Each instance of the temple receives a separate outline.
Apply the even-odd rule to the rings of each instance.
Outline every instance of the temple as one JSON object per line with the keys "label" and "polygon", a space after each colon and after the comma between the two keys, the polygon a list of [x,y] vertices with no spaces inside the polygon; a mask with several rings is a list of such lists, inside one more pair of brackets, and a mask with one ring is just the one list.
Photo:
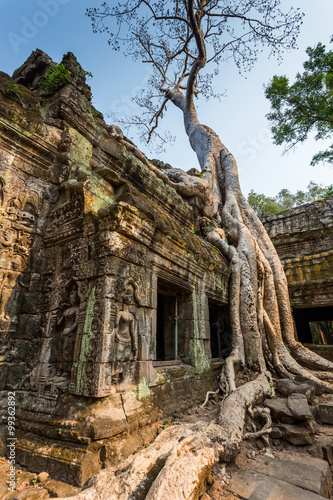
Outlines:
{"label": "temple", "polygon": [[[156,435],[169,416],[203,400],[207,391],[215,387],[217,374],[230,349],[228,307],[229,264],[220,252],[205,240],[205,226],[197,223],[202,204],[200,198],[183,194],[164,180],[166,168],[161,162],[151,162],[124,136],[118,127],[106,125],[101,114],[91,105],[91,91],[85,80],[85,72],[70,52],[58,66],[44,53],[37,49],[12,77],[0,72],[0,330],[1,352],[0,381],[4,417],[8,391],[16,391],[17,462],[33,470],[46,470],[55,478],[80,486],[97,471],[126,457]],[[330,357],[329,343],[333,343],[333,199],[329,198],[267,218],[264,223],[285,266],[298,339]],[[7,427],[3,424],[1,434],[5,453]],[[186,175],[200,180],[197,170],[192,169]],[[169,178],[182,179],[177,168]]]}

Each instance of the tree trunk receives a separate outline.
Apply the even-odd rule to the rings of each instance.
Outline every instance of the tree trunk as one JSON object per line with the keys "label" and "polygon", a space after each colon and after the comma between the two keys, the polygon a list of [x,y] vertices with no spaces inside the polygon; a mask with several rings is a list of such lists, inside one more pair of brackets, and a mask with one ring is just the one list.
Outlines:
{"label": "tree trunk", "polygon": [[[207,235],[207,239],[220,250],[229,261],[232,274],[230,286],[229,301],[232,338],[232,351],[222,370],[220,387],[227,395],[236,389],[235,373],[243,366],[259,374],[265,372],[268,368],[273,369],[281,376],[291,378],[298,374],[316,383],[320,390],[333,393],[333,386],[327,381],[328,377],[323,371],[332,372],[333,363],[311,352],[295,339],[287,282],[282,265],[274,247],[263,225],[241,192],[236,162],[233,156],[222,143],[213,130],[206,126],[200,124],[190,97],[186,97],[177,90],[169,90],[167,95],[172,102],[183,111],[185,128],[191,145],[196,154],[205,178],[211,186],[211,196],[207,202],[202,214],[211,219],[215,219],[217,227]],[[310,370],[319,370],[314,375]]]}

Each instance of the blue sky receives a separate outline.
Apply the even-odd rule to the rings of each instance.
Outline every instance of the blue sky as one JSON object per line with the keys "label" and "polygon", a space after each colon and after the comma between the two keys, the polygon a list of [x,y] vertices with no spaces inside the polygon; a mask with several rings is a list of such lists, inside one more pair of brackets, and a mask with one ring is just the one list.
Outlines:
{"label": "blue sky", "polygon": [[[222,67],[216,87],[228,91],[222,101],[198,102],[198,108],[201,121],[215,130],[223,142],[234,154],[238,162],[241,185],[246,196],[250,189],[272,196],[285,187],[294,192],[298,189],[305,189],[310,180],[327,185],[333,183],[333,168],[326,165],[314,167],[309,166],[313,154],[329,144],[310,140],[298,147],[296,151],[282,156],[283,148],[273,145],[265,116],[269,111],[269,103],[264,96],[263,85],[268,83],[274,74],[285,74],[292,79],[296,72],[302,70],[306,46],[315,46],[318,40],[328,45],[332,34],[333,0],[302,0],[294,1],[282,0],[285,6],[301,7],[306,14],[298,41],[299,49],[285,54],[281,66],[273,59],[261,58],[246,79],[240,76],[235,68],[229,63]],[[131,98],[145,81],[149,73],[146,65],[134,63],[120,53],[113,52],[108,45],[106,34],[92,34],[91,24],[85,13],[86,7],[98,7],[101,2],[96,0],[0,0],[0,70],[10,74],[25,61],[32,51],[38,48],[49,54],[53,60],[60,62],[64,53],[70,51],[74,53],[85,70],[90,71],[94,76],[89,82],[92,88],[94,106],[106,115],[111,109],[121,114],[132,110]],[[188,144],[179,110],[169,107],[166,125],[177,137],[177,142],[158,157],[174,166],[187,170],[197,165],[196,157]],[[148,151],[144,144],[140,144],[133,130],[132,136],[139,147],[151,158],[157,155]]]}

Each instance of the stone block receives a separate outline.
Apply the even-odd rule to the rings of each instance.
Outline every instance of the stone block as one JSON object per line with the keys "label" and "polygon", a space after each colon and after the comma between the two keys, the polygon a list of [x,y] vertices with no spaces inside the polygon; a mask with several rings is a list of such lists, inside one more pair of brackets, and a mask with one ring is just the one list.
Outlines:
{"label": "stone block", "polygon": [[277,391],[283,396],[287,397],[293,393],[305,394],[308,400],[308,401],[312,401],[315,394],[315,388],[313,385],[305,383],[297,383],[289,379],[281,379],[277,381],[276,386]]}
{"label": "stone block", "polygon": [[17,329],[16,330],[15,337],[18,337],[26,339],[33,339],[37,337],[42,335],[40,325],[41,327],[41,318],[39,315],[27,314],[20,314],[18,317]]}
{"label": "stone block", "polygon": [[78,486],[82,487],[86,480],[96,473],[100,469],[99,454],[97,450],[90,451],[84,446],[75,445],[71,443],[63,442],[52,440],[28,433],[24,434],[18,433],[18,437],[16,451],[16,457],[18,462],[32,471],[41,470],[48,471],[51,477]]}
{"label": "stone block", "polygon": [[285,423],[292,423],[296,421],[290,409],[288,408],[286,399],[266,399],[265,404],[271,411],[273,419],[277,421],[281,421]]}
{"label": "stone block", "polygon": [[264,475],[256,471],[245,471],[243,472],[239,472],[234,475],[228,487],[228,490],[244,500],[283,500],[319,500],[325,498],[325,497],[278,479]]}
{"label": "stone block", "polygon": [[18,303],[20,306],[20,312],[30,314],[37,314],[45,310],[46,306],[46,295],[40,292],[35,292],[33,293],[24,293],[19,295],[18,299]]}
{"label": "stone block", "polygon": [[316,436],[315,442],[311,445],[306,447],[306,451],[311,455],[315,457],[323,459],[328,461],[331,466],[333,465],[333,437],[329,435],[322,435]]}
{"label": "stone block", "polygon": [[331,403],[327,403],[319,404],[318,407],[318,415],[321,421],[328,424],[333,425],[333,402]]}
{"label": "stone block", "polygon": [[290,395],[287,399],[265,399],[265,405],[271,409],[272,415],[276,421],[280,421],[287,424],[290,424],[296,421],[313,421],[313,416],[309,407],[306,395],[302,394],[295,393]]}
{"label": "stone block", "polygon": [[330,499],[330,492],[332,483],[329,465],[327,461],[317,458],[299,456],[295,457],[294,455],[289,458],[276,459],[278,458],[265,457],[255,462],[254,470],[266,475],[286,482],[325,497]]}
{"label": "stone block", "polygon": [[178,300],[178,311],[179,317],[183,319],[184,320],[192,320],[193,318],[194,313],[193,308],[193,301],[189,300],[187,296],[183,297],[185,298],[180,297]]}
{"label": "stone block", "polygon": [[301,421],[308,421],[313,420],[313,416],[310,410],[308,403],[307,398],[304,394],[294,393],[287,397],[287,405],[293,416],[296,420]]}
{"label": "stone block", "polygon": [[277,425],[277,427],[281,433],[281,435],[277,435],[274,427],[274,436],[272,430],[272,438],[279,438],[281,437],[286,440],[295,445],[305,445],[312,444],[315,439],[315,430],[314,426],[312,422],[302,422],[302,423],[291,425],[293,424],[281,424]]}

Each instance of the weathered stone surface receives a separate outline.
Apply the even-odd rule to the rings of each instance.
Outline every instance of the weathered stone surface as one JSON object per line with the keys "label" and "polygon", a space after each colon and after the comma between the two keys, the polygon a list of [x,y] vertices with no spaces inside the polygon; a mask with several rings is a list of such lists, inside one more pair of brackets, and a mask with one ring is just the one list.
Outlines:
{"label": "weathered stone surface", "polygon": [[280,421],[287,424],[291,424],[297,421],[305,422],[314,420],[314,418],[309,407],[307,399],[305,395],[301,393],[293,393],[286,399],[274,398],[276,399],[265,399],[265,405],[271,410],[274,421]]}
{"label": "weathered stone surface", "polygon": [[[41,89],[41,83],[46,73],[57,66],[45,53],[38,50],[11,76],[0,73],[0,346],[0,388],[5,401],[8,390],[16,393],[17,456],[27,468],[48,471],[51,476],[80,486],[99,469],[123,459],[156,437],[160,419],[203,400],[206,392],[216,381],[217,364],[211,365],[211,346],[208,303],[212,301],[220,308],[215,322],[219,323],[221,337],[228,328],[227,312],[229,269],[227,261],[221,254],[211,252],[211,245],[193,233],[194,223],[200,215],[200,201],[178,194],[139,150],[125,138],[118,127],[106,125],[101,114],[92,107],[90,87],[85,83],[86,73],[70,52],[61,61],[69,77]],[[185,174],[164,165],[175,181]],[[175,347],[175,306],[177,302],[178,343]],[[8,417],[5,404],[0,410],[4,420]],[[195,183],[202,183],[201,178],[188,176]]]}
{"label": "weathered stone surface", "polygon": [[[326,430],[316,437],[315,442],[311,445],[305,447],[306,451],[311,455],[315,457],[323,459],[329,462],[332,467],[333,463],[333,438],[330,426],[327,426]],[[323,427],[320,428],[323,429]]]}
{"label": "weathered stone surface", "polygon": [[62,497],[66,498],[74,495],[80,492],[81,488],[78,488],[62,482],[53,480],[52,479],[48,479],[43,485],[44,488],[48,491],[50,498],[58,498]]}
{"label": "weathered stone surface", "polygon": [[[227,306],[230,269],[226,259],[198,234],[205,235],[202,213],[203,200],[180,190],[185,178],[197,186],[203,182],[194,170],[188,174],[157,161],[158,171],[116,126],[106,125],[101,114],[92,106],[90,89],[85,80],[85,72],[72,53],[65,54],[62,63],[71,76],[42,89],[41,82],[46,73],[58,65],[38,49],[11,77],[0,72],[0,268],[1,278],[0,311],[0,387],[4,401],[9,390],[16,393],[17,457],[26,467],[48,471],[51,476],[79,485],[101,468],[125,459],[156,436],[160,419],[196,403],[214,383],[221,366],[211,362],[212,354],[226,353],[230,342]],[[169,462],[158,490],[171,495],[171,476],[179,477],[192,460],[200,482],[190,481],[190,489],[199,489],[211,459],[212,448],[208,443],[199,461],[193,448],[186,451],[179,470]],[[5,404],[0,411],[5,422],[7,417]],[[315,267],[313,277],[321,273]],[[306,268],[303,260],[298,267]]]}
{"label": "weathered stone surface", "polygon": [[319,500],[325,498],[325,497],[304,489],[274,478],[266,476],[258,472],[252,471],[246,471],[244,472],[236,473],[233,477],[231,482],[228,487],[228,490],[243,499],[264,500],[291,500]]}
{"label": "weathered stone surface", "polygon": [[319,417],[322,422],[325,423],[333,425],[333,403],[325,403],[323,404],[319,404],[317,408],[318,414]]}
{"label": "weathered stone surface", "polygon": [[309,421],[314,419],[309,407],[307,397],[303,394],[294,393],[287,397],[287,405],[293,416],[296,420],[301,421]]}
{"label": "weathered stone surface", "polygon": [[[267,217],[263,222],[268,233],[283,263],[288,283],[291,305],[296,308],[332,306],[331,298],[333,291],[332,273],[333,265],[333,239],[332,235],[333,219],[333,197],[296,207],[285,212]],[[301,342],[311,342],[311,340],[304,340],[300,337]],[[302,336],[302,330],[298,333]]]}
{"label": "weathered stone surface", "polygon": [[52,67],[52,59],[45,53],[38,49],[31,53],[29,57],[20,67],[15,70],[13,74],[13,78],[16,83],[21,84],[31,89],[38,89],[38,84],[43,77],[46,72]]}
{"label": "weathered stone surface", "polygon": [[46,481],[49,477],[49,474],[46,472],[42,472],[38,474],[37,479],[38,482],[42,482]]}
{"label": "weathered stone surface", "polygon": [[294,393],[306,394],[307,400],[311,402],[315,394],[315,390],[314,386],[306,383],[297,383],[289,379],[279,379],[276,383],[276,388],[279,393],[283,396],[287,397]]}
{"label": "weathered stone surface", "polygon": [[287,399],[280,399],[274,398],[276,399],[266,399],[264,403],[271,411],[273,419],[277,421],[281,421],[287,423],[291,423],[295,422],[295,418],[293,414],[287,405]]}
{"label": "weathered stone surface", "polygon": [[293,457],[279,459],[267,457],[263,457],[256,460],[255,464],[251,466],[251,470],[255,470],[263,474],[278,479],[310,491],[330,499],[332,483],[330,468],[327,461],[315,458],[300,456],[291,456]]}
{"label": "weathered stone surface", "polygon": [[282,438],[286,440],[295,445],[303,445],[312,444],[315,439],[315,429],[313,423],[311,422],[307,422],[290,425],[291,424],[279,424],[273,427],[272,434],[272,438],[277,439]]}

